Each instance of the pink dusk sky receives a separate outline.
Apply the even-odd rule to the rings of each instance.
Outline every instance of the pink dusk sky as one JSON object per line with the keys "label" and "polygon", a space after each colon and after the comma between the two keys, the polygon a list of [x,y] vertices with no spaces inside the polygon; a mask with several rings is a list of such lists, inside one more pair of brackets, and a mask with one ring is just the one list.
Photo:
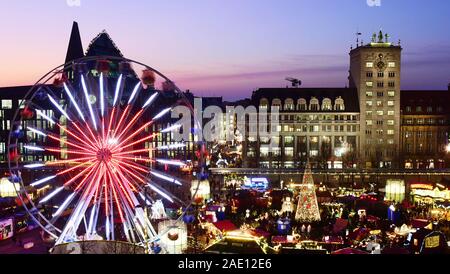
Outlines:
{"label": "pink dusk sky", "polygon": [[347,84],[348,68],[348,54],[351,44],[355,44],[355,32],[362,32],[364,41],[368,42],[373,32],[381,28],[390,34],[394,43],[401,39],[403,48],[402,89],[446,89],[450,78],[450,38],[448,34],[450,2],[438,0],[423,1],[417,0],[381,0],[381,7],[370,7],[365,0],[287,0],[283,1],[267,0],[192,0],[129,1],[109,0],[80,0],[80,6],[69,6],[66,0],[47,0],[43,1],[21,0],[8,1],[0,0],[0,86],[28,85],[34,83],[40,76],[64,61],[73,20],[78,22],[84,49],[101,30],[105,29],[126,57],[140,61],[158,69],[174,81],[182,89],[189,89],[198,95],[211,96],[222,96],[226,99],[237,99],[250,96],[254,89],[262,87],[279,87],[287,85],[284,77],[299,77],[307,87],[343,87]]}

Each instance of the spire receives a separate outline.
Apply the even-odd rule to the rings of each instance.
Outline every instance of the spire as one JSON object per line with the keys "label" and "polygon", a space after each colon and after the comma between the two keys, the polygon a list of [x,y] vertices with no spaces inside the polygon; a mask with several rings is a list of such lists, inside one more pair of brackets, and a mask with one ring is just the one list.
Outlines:
{"label": "spire", "polygon": [[76,59],[84,57],[83,49],[79,30],[78,25],[78,23],[74,21],[73,24],[70,38],[67,52],[65,62],[66,63]]}

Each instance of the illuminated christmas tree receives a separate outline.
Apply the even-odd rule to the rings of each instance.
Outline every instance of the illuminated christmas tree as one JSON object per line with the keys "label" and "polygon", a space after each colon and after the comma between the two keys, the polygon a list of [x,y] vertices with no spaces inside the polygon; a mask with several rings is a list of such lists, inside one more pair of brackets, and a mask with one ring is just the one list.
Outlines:
{"label": "illuminated christmas tree", "polygon": [[298,203],[296,211],[295,219],[300,222],[309,222],[320,221],[320,214],[316,195],[313,177],[309,163],[307,163],[304,175],[303,176],[303,180],[299,190]]}

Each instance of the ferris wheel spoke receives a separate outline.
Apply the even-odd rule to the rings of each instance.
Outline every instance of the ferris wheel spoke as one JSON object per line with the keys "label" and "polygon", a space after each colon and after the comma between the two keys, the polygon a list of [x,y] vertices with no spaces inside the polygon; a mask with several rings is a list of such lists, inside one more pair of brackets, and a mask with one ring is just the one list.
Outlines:
{"label": "ferris wheel spoke", "polygon": [[[83,151],[73,150],[65,149],[63,150],[59,148],[44,148],[45,151],[54,152],[55,152],[59,153],[64,151],[65,152],[68,154],[84,155],[88,154],[87,153]],[[89,154],[93,156],[95,154]]]}
{"label": "ferris wheel spoke", "polygon": [[81,110],[71,92],[68,86],[68,84],[64,83],[63,82],[63,86],[65,91],[78,113],[78,114],[83,121],[85,121],[85,118]]}
{"label": "ferris wheel spoke", "polygon": [[185,166],[186,164],[187,163],[177,160],[161,159],[156,159],[156,162],[166,165],[171,165],[179,167]]}
{"label": "ferris wheel spoke", "polygon": [[[65,170],[59,172],[55,175],[62,175],[70,172],[79,168],[82,168],[83,166],[90,165],[88,164],[94,162],[91,160],[92,161],[83,162],[75,166]],[[94,165],[93,163],[92,166]]]}
{"label": "ferris wheel spoke", "polygon": [[[108,173],[112,175],[111,176],[115,180],[111,181],[113,186],[117,187],[117,189],[119,193],[122,197],[122,190],[125,194],[125,196],[130,205],[133,205],[133,203],[130,196],[129,197],[127,192],[126,192],[124,187],[120,179],[116,173],[112,172],[110,164],[108,166]],[[115,170],[118,172],[119,172],[116,168]],[[116,184],[112,183],[115,182]],[[127,182],[128,184],[130,183],[128,182]]]}
{"label": "ferris wheel spoke", "polygon": [[145,184],[145,179],[144,179],[137,175],[133,173],[133,172],[126,168],[122,166],[119,166],[120,170],[121,169],[129,175],[129,176],[133,177],[138,180],[142,183]]}
{"label": "ferris wheel spoke", "polygon": [[138,161],[146,163],[154,163],[155,161],[155,160],[149,157],[141,157],[143,156],[136,157],[138,156],[133,157],[125,156],[116,156],[114,157],[120,160],[129,160],[134,162],[134,161],[138,162]]}
{"label": "ferris wheel spoke", "polygon": [[113,107],[115,107],[117,102],[118,102],[120,90],[121,90],[122,79],[123,75],[121,74],[120,74],[118,79],[116,85],[114,96],[113,103]]}
{"label": "ferris wheel spoke", "polygon": [[119,213],[120,219],[122,223],[124,221],[124,217],[122,211],[122,207],[121,209],[120,203],[118,199],[116,191],[116,187],[115,184],[112,183],[113,182],[110,170],[108,168],[108,172],[107,172],[110,182],[111,182],[111,187],[115,201],[116,207]]}
{"label": "ferris wheel spoke", "polygon": [[163,191],[159,188],[154,185],[154,184],[149,183],[147,184],[154,192],[158,193],[158,194],[172,203],[175,201],[169,196],[171,195],[169,195],[164,191]]}
{"label": "ferris wheel spoke", "polygon": [[153,170],[149,172],[156,177],[166,181],[174,184],[182,186],[181,185],[183,184],[180,181],[172,177],[156,171]]}
{"label": "ferris wheel spoke", "polygon": [[[85,173],[88,172],[84,177],[77,185],[75,188],[75,191],[79,190],[80,188],[84,186],[84,185],[88,180],[90,178],[93,176],[95,176],[96,174],[93,175],[93,173],[97,171],[99,167],[98,163],[95,163],[92,168],[88,169],[86,169],[75,176],[67,182],[66,181],[65,185],[69,185]],[[77,177],[76,178],[76,179],[73,178]]]}
{"label": "ferris wheel spoke", "polygon": [[114,162],[116,166],[120,166],[124,165],[129,167],[140,171],[146,174],[149,172],[149,168],[147,167],[142,166],[136,163],[132,163],[131,161],[125,160],[124,160],[120,162],[113,159],[112,162]]}
{"label": "ferris wheel spoke", "polygon": [[143,148],[145,149],[140,149],[129,151],[119,152],[115,152],[113,153],[114,157],[124,155],[134,155],[136,153],[144,152],[148,152],[154,150],[151,148]]}
{"label": "ferris wheel spoke", "polygon": [[[85,139],[83,141],[82,139],[80,140],[82,143],[89,142],[91,148],[95,150],[99,148],[100,148],[98,143],[94,143],[94,142],[96,139],[94,138],[92,139],[88,137],[85,133],[76,123],[72,123],[73,127],[74,126],[78,133],[82,135]],[[86,122],[85,124],[86,128],[90,129],[89,128],[89,126]],[[78,136],[74,138],[78,138],[76,139],[80,138]],[[92,134],[91,137],[93,137]],[[75,133],[74,135],[76,136]]]}
{"label": "ferris wheel spoke", "polygon": [[89,156],[91,157],[74,158],[76,159],[60,160],[50,161],[45,163],[46,166],[60,165],[63,164],[77,163],[79,162],[86,163],[86,161],[91,161],[95,159],[95,156]]}
{"label": "ferris wheel spoke", "polygon": [[119,149],[123,150],[129,147],[133,146],[142,142],[147,141],[154,138],[157,135],[155,134],[151,134],[151,135],[144,137],[138,140],[128,144],[125,144],[125,146],[119,144],[117,147],[117,149]]}
{"label": "ferris wheel spoke", "polygon": [[116,110],[116,108],[114,107],[111,112],[110,117],[109,115],[109,120],[107,129],[106,134],[106,138],[107,142],[110,142],[110,137],[111,133],[112,123],[114,121],[115,115],[114,117]]}
{"label": "ferris wheel spoke", "polygon": [[61,143],[64,143],[75,147],[87,152],[87,154],[91,154],[92,152],[92,150],[90,150],[87,148],[74,144],[74,143],[67,140],[64,140],[58,137],[54,136],[50,134],[46,136],[48,136],[51,140],[52,139]]}
{"label": "ferris wheel spoke", "polygon": [[61,113],[64,116],[70,121],[72,121],[72,120],[68,114],[51,95],[48,94],[48,97],[50,101]]}
{"label": "ferris wheel spoke", "polygon": [[74,199],[77,193],[75,192],[71,193],[58,208],[58,210],[54,213],[52,215],[52,219],[49,221],[53,224],[55,224],[57,221],[61,216],[61,215],[66,209]]}
{"label": "ferris wheel spoke", "polygon": [[130,97],[128,101],[128,104],[131,104],[136,96],[137,94],[140,90],[142,86],[141,82],[139,81],[135,86]]}
{"label": "ferris wheel spoke", "polygon": [[40,204],[44,203],[51,199],[64,189],[64,187],[58,187],[49,194],[39,201],[39,205]]}
{"label": "ferris wheel spoke", "polygon": [[[148,122],[143,125],[132,134],[130,135],[125,139],[118,144],[112,151],[116,151],[116,150],[121,148],[122,145],[139,134],[147,127],[152,124],[152,121]],[[124,132],[117,137],[118,140],[122,136]]]}
{"label": "ferris wheel spoke", "polygon": [[76,238],[76,234],[79,226],[82,220],[85,219],[85,215],[94,194],[95,189],[99,182],[97,179],[85,189],[77,205],[76,206],[74,211],[61,234],[61,235],[58,241],[63,241],[67,237]]}
{"label": "ferris wheel spoke", "polygon": [[105,108],[104,101],[104,87],[103,72],[101,72],[100,75],[99,79],[100,95],[100,107],[101,111],[100,111],[102,118],[104,115]]}
{"label": "ferris wheel spoke", "polygon": [[158,92],[156,92],[150,96],[147,100],[142,107],[142,108],[146,108],[151,105],[158,95]]}
{"label": "ferris wheel spoke", "polygon": [[90,149],[95,150],[95,145],[91,144],[86,144],[86,140],[89,141],[90,141],[78,127],[75,123],[71,123],[76,127],[79,132],[80,133],[87,139],[85,140],[82,139],[66,127],[65,126],[61,126],[58,122],[57,125],[61,130],[62,130],[66,132],[71,136],[78,140],[79,141],[83,144],[87,145]]}
{"label": "ferris wheel spoke", "polygon": [[85,97],[86,103],[88,107],[91,118],[92,123],[95,129],[96,130],[97,130],[97,126],[96,117],[95,115],[91,104],[90,101],[88,90],[85,80],[84,76],[82,75],[81,74],[81,79],[82,87]]}
{"label": "ferris wheel spoke", "polygon": [[[131,120],[126,122],[127,125],[126,126],[123,130],[119,129],[118,129],[120,133],[117,137],[115,135],[115,138],[120,139],[124,134],[128,133],[128,132],[134,124],[139,117],[144,113],[144,110],[142,109],[136,113]],[[152,124],[151,123],[151,122],[146,123],[146,125]]]}
{"label": "ferris wheel spoke", "polygon": [[113,135],[114,138],[116,138],[116,135],[119,130],[120,130],[124,119],[130,110],[131,106],[132,105],[127,105],[125,109],[120,116],[118,123],[113,130],[114,134]]}

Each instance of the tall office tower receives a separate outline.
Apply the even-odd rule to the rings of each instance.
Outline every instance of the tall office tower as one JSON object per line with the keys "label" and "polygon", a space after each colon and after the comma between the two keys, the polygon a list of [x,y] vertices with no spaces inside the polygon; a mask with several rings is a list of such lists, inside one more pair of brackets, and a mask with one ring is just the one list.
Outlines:
{"label": "tall office tower", "polygon": [[398,163],[400,142],[400,83],[401,61],[401,48],[400,44],[394,45],[389,42],[389,36],[381,31],[377,34],[373,34],[371,43],[364,45],[359,45],[350,51],[350,70],[349,81],[350,87],[357,88],[359,98],[361,117],[360,160],[361,167],[384,168],[394,167]]}

